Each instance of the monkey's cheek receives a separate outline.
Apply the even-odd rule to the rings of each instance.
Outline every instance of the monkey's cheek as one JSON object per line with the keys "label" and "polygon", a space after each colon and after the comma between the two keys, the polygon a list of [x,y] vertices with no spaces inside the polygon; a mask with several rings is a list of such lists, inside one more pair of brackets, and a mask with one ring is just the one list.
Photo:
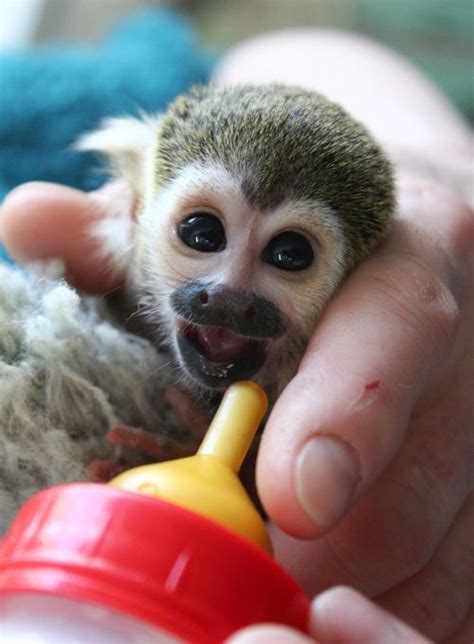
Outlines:
{"label": "monkey's cheek", "polygon": [[213,362],[206,357],[192,341],[180,332],[177,337],[177,343],[180,360],[183,368],[191,378],[204,388],[214,390],[224,390],[235,381],[250,379],[260,370],[265,363],[267,357],[264,342],[252,342],[231,362],[225,364]]}

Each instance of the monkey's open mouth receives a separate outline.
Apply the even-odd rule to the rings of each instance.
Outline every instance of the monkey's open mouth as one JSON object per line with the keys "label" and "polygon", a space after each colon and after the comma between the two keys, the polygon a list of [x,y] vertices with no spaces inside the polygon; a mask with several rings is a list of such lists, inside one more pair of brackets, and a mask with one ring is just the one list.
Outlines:
{"label": "monkey's open mouth", "polygon": [[261,341],[246,338],[232,331],[222,327],[212,326],[200,326],[187,324],[183,330],[185,336],[209,361],[220,364],[227,364],[239,360],[259,345]]}
{"label": "monkey's open mouth", "polygon": [[191,375],[201,383],[212,388],[222,388],[237,380],[250,378],[259,370],[266,360],[266,341],[243,336],[224,327],[193,324],[183,320],[179,325],[178,338],[178,344],[182,358]]}

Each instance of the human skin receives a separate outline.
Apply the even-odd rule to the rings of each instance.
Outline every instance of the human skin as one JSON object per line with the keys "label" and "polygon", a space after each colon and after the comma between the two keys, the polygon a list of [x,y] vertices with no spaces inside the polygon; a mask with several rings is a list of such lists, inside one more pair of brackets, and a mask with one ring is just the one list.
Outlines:
{"label": "human skin", "polygon": [[[469,166],[472,158],[471,131],[447,101],[405,61],[384,48],[361,38],[332,32],[307,31],[272,34],[244,43],[225,58],[216,76],[219,82],[265,82],[277,80],[313,88],[340,102],[371,129],[396,164],[398,211],[391,235],[374,254],[350,275],[321,318],[298,372],[279,399],[266,426],[257,463],[257,480],[260,496],[274,524],[272,530],[276,555],[312,596],[336,584],[352,585],[435,641],[467,642],[474,638],[474,337],[474,298],[472,279],[474,272],[474,218],[467,203]],[[120,277],[111,273],[86,231],[94,219],[118,214],[117,208],[133,211],[132,198],[120,181],[89,195],[65,187],[30,183],[11,192],[0,210],[0,235],[12,255],[21,262],[58,255],[64,259],[71,282],[92,292],[108,292],[120,286]],[[319,639],[323,642],[358,642],[355,630],[352,639]],[[338,616],[343,627],[347,611],[341,608]]]}
{"label": "human skin", "polygon": [[244,629],[227,640],[225,644],[298,644],[308,644],[315,642],[322,644],[430,644],[427,639],[350,588],[337,587],[321,594],[311,603],[307,636],[293,630],[276,625],[259,625]]}

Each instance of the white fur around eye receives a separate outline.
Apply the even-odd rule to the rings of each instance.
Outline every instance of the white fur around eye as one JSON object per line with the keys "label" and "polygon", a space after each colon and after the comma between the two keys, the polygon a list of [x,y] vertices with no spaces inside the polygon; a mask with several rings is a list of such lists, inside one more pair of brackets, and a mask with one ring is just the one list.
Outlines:
{"label": "white fur around eye", "polygon": [[296,230],[302,232],[311,240],[314,247],[316,258],[316,263],[319,263],[321,272],[331,275],[333,280],[338,281],[343,275],[346,269],[345,257],[346,253],[346,245],[345,234],[340,219],[332,208],[320,201],[298,200],[287,200],[275,209],[270,216],[271,224],[277,233],[281,230]]}
{"label": "white fur around eye", "polygon": [[231,175],[222,165],[214,164],[193,164],[187,166],[179,171],[175,179],[163,188],[158,187],[155,192],[145,205],[146,209],[152,203],[152,208],[161,213],[168,220],[175,221],[194,209],[210,207],[225,215],[236,215],[244,209],[248,209],[247,203],[242,193],[239,179]]}
{"label": "white fur around eye", "polygon": [[[202,165],[195,164],[183,168],[172,182],[162,188],[156,187],[152,196],[148,197],[138,218],[138,232],[136,262],[149,291],[153,284],[176,284],[199,279],[228,285],[233,288],[251,290],[275,302],[296,327],[313,325],[327,301],[337,287],[345,273],[345,240],[343,228],[336,213],[323,203],[305,200],[288,200],[271,211],[261,212],[251,207],[242,192],[240,178],[232,176],[224,167],[216,164]],[[305,271],[293,273],[276,269],[262,261],[261,254],[266,244],[283,230],[297,230],[310,239],[315,251],[315,263]],[[203,209],[216,213],[222,220],[226,233],[226,249],[218,253],[200,253],[187,247],[177,236],[177,225],[194,211]],[[160,286],[161,292],[169,290],[164,286]]]}
{"label": "white fur around eye", "polygon": [[147,256],[151,261],[158,244],[163,244],[164,240],[175,241],[175,252],[189,252],[177,238],[175,232],[178,225],[183,219],[194,211],[205,210],[215,213],[221,220],[225,228],[229,218],[242,216],[242,212],[250,209],[241,192],[239,181],[221,166],[193,164],[182,169],[168,185],[156,188],[151,195],[148,191],[143,209],[138,218],[138,232],[137,249],[140,257]]}

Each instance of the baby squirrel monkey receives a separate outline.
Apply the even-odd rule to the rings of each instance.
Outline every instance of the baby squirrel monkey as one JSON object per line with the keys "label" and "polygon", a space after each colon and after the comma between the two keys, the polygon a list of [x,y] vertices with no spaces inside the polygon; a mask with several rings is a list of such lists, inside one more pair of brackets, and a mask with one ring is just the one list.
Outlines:
{"label": "baby squirrel monkey", "polygon": [[113,260],[127,264],[129,288],[170,350],[185,388],[194,393],[220,392],[236,380],[253,378],[275,398],[294,374],[322,310],[348,271],[371,251],[386,232],[394,206],[393,178],[389,161],[365,129],[336,104],[311,91],[279,85],[260,86],[199,87],[176,99],[164,114],[139,119],[119,118],[106,121],[100,130],[85,135],[79,142],[78,149],[99,152],[107,157],[114,175],[126,179],[138,203],[136,220],[130,223],[126,234],[111,223],[96,231]]}

